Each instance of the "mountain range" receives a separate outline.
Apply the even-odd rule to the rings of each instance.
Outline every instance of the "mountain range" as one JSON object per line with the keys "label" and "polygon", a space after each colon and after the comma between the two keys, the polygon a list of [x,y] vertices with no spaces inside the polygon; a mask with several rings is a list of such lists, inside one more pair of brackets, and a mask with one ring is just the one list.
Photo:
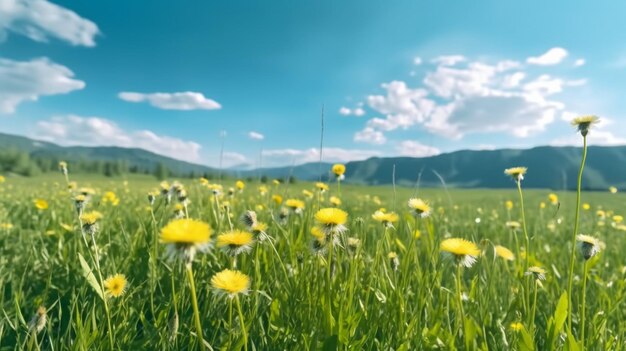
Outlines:
{"label": "mountain range", "polygon": [[[529,149],[463,150],[423,158],[403,157],[378,157],[346,163],[345,182],[370,185],[388,185],[394,183],[401,186],[412,186],[419,182],[420,186],[429,187],[443,186],[469,188],[503,188],[511,186],[511,180],[502,173],[505,168],[520,166],[528,167],[528,173],[524,181],[524,187],[531,188],[572,189],[576,187],[577,175],[583,149],[575,147],[540,146]],[[130,167],[135,166],[140,169],[151,170],[161,164],[177,174],[194,174],[217,173],[218,169],[174,159],[136,148],[71,146],[67,147],[14,135],[0,133],[0,150],[14,149],[29,153],[33,157],[46,157],[70,162],[79,160],[126,161]],[[589,146],[582,186],[587,189],[605,189],[611,186],[626,188],[626,146]],[[332,178],[329,173],[332,163],[307,163],[298,166],[255,169],[231,169],[223,171],[235,177],[252,177],[285,178],[292,176],[301,180],[328,180]]]}

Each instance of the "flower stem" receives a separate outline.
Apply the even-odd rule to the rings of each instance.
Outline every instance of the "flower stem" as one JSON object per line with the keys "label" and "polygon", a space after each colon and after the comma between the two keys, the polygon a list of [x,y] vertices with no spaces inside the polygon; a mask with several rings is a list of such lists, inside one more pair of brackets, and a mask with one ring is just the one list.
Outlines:
{"label": "flower stem", "polygon": [[568,329],[570,335],[572,332],[572,314],[573,296],[572,296],[574,272],[574,266],[576,251],[576,236],[578,232],[580,208],[581,196],[581,190],[582,176],[587,154],[587,140],[586,136],[583,136],[583,153],[578,175],[577,188],[576,208],[574,226],[572,238],[572,246],[570,258],[570,262],[568,282],[568,289],[567,291],[569,299],[568,310]]}
{"label": "flower stem", "polygon": [[333,331],[333,327],[332,304],[332,276],[331,272],[332,268],[332,263],[334,247],[333,248],[332,238],[329,238],[330,242],[328,244],[328,251],[327,274],[327,313],[328,335],[326,336],[331,336]]}
{"label": "flower stem", "polygon": [[[522,225],[523,231],[525,238],[525,244],[526,246],[525,251],[524,272],[527,271],[530,264],[530,254],[531,256],[530,241],[526,224],[524,203],[523,194],[521,187],[521,179],[518,179],[516,183],[517,183],[518,192],[520,200],[520,209],[522,221]],[[530,284],[526,282],[525,287],[525,301],[526,311],[528,314],[528,310],[530,307]]]}
{"label": "flower stem", "polygon": [[585,319],[586,315],[585,311],[586,303],[586,287],[588,271],[588,264],[586,259],[583,265],[583,276],[582,295],[581,318],[581,338],[582,350],[584,351],[585,347]]}
{"label": "flower stem", "polygon": [[239,300],[239,296],[236,296],[235,299],[236,305],[238,312],[239,317],[242,330],[242,332],[244,340],[244,350],[247,351],[248,349],[248,340],[246,327],[242,311],[241,305]]}
{"label": "flower stem", "polygon": [[535,319],[536,313],[537,299],[538,283],[538,282],[535,278],[534,283],[534,295],[533,302],[532,311],[529,324],[531,329],[531,334],[534,332],[535,328]]}
{"label": "flower stem", "polygon": [[462,298],[461,287],[461,279],[462,265],[459,263],[457,263],[457,272],[456,276],[457,292],[458,312],[459,328],[462,332],[464,339],[465,337],[465,327],[464,314]]}
{"label": "flower stem", "polygon": [[111,349],[114,349],[114,344],[113,331],[111,323],[110,313],[107,301],[107,297],[105,294],[104,281],[101,272],[99,261],[100,261],[99,257],[98,248],[95,240],[95,236],[91,235],[94,253],[94,257],[93,257],[98,275],[101,290],[103,294],[102,298],[103,300],[105,312],[107,320],[109,339]]}
{"label": "flower stem", "polygon": [[202,332],[202,328],[199,315],[199,311],[197,301],[195,286],[193,273],[191,265],[187,265],[187,274],[190,286],[191,294],[191,298],[194,314],[194,318],[197,334],[198,337],[203,348],[204,348],[204,341]]}

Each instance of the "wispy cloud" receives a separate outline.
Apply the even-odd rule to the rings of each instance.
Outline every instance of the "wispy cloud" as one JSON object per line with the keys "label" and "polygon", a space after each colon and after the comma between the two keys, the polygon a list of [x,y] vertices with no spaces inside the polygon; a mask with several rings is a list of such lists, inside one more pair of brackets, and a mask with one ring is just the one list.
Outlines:
{"label": "wispy cloud", "polygon": [[96,45],[95,38],[99,33],[98,26],[93,22],[80,16],[74,12],[65,8],[44,0],[1,0],[0,5],[0,39],[7,36],[6,32],[11,31],[25,36],[39,42],[47,42],[50,36],[77,46],[83,46],[92,47]]}
{"label": "wispy cloud", "polygon": [[526,62],[530,64],[537,65],[544,65],[542,66],[551,65],[555,65],[560,63],[568,56],[568,52],[563,48],[555,47],[550,49],[542,55],[535,57],[531,57],[527,58]]}
{"label": "wispy cloud", "polygon": [[65,94],[75,90],[79,90],[85,88],[85,82],[80,80],[74,79],[74,73],[68,68],[53,62],[46,58],[39,58],[28,61],[17,61],[0,58],[0,102],[0,113],[9,114],[14,113],[18,105],[26,101],[36,101],[42,96],[61,94]]}
{"label": "wispy cloud", "polygon": [[351,109],[346,107],[342,107],[339,109],[339,113],[344,116],[355,116],[360,117],[366,114],[365,110],[361,107],[359,106],[353,109]]}
{"label": "wispy cloud", "polygon": [[248,137],[253,140],[262,140],[266,137],[264,135],[258,132],[254,131],[250,131],[248,134]]}
{"label": "wispy cloud", "polygon": [[437,148],[425,145],[416,141],[410,140],[404,140],[397,145],[396,150],[399,154],[403,156],[418,157],[424,157],[437,155],[442,152]]}
{"label": "wispy cloud", "polygon": [[50,119],[37,122],[34,137],[62,145],[107,146],[117,146],[131,148],[141,148],[158,154],[192,162],[199,162],[201,146],[195,142],[168,136],[160,135],[148,130],[127,131],[120,127],[113,121],[98,117],[85,117],[73,115],[54,117]]}
{"label": "wispy cloud", "polygon": [[220,109],[221,105],[217,102],[211,99],[207,98],[200,92],[186,92],[164,93],[159,92],[157,93],[119,92],[118,97],[125,101],[137,103],[142,102],[146,102],[155,107],[168,110],[196,110],[200,109],[207,110],[213,110]]}
{"label": "wispy cloud", "polygon": [[[279,149],[265,150],[262,152],[264,165],[270,166],[283,165],[300,164],[319,161],[320,156],[318,148],[310,148],[308,149]],[[381,156],[382,152],[375,150],[348,149],[333,147],[323,148],[323,157],[322,161],[327,162],[345,162],[366,159],[375,156]]]}
{"label": "wispy cloud", "polygon": [[[568,88],[587,84],[585,79],[566,79],[552,76],[548,73],[530,73],[521,62],[513,60],[501,60],[492,63],[484,60],[471,60],[461,55],[438,56],[432,60],[436,65],[425,72],[421,84],[412,87],[406,82],[397,80],[382,84],[385,94],[367,96],[367,106],[385,116],[368,119],[363,130],[357,132],[354,137],[355,141],[383,144],[388,138],[383,134],[399,129],[407,129],[418,126],[430,133],[453,139],[460,139],[469,133],[505,133],[522,138],[544,130],[554,121],[557,114],[565,111],[565,104],[553,97]],[[549,64],[563,59],[561,49],[558,48],[530,61]]]}

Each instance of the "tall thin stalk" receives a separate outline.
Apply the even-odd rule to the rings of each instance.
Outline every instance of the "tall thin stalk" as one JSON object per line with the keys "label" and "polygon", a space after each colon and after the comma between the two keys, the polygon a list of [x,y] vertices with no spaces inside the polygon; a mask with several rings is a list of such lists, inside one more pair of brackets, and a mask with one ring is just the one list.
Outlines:
{"label": "tall thin stalk", "polygon": [[574,272],[574,265],[576,253],[576,238],[579,226],[580,205],[581,199],[581,190],[582,176],[587,154],[587,139],[586,135],[583,135],[583,153],[578,175],[577,186],[576,209],[575,213],[574,228],[572,236],[572,247],[570,257],[570,262],[568,280],[568,289],[567,291],[569,299],[568,310],[568,328],[569,334],[572,334],[572,316],[573,294],[572,295]]}
{"label": "tall thin stalk", "polygon": [[194,314],[194,318],[197,335],[202,346],[204,349],[204,342],[202,328],[200,320],[199,312],[196,293],[193,271],[191,265],[187,265],[186,269],[191,291],[191,298]]}
{"label": "tall thin stalk", "polygon": [[239,317],[242,330],[242,332],[244,340],[244,350],[247,351],[248,349],[248,339],[246,327],[245,322],[242,311],[241,305],[238,294],[235,298],[236,305],[238,312]]}
{"label": "tall thin stalk", "polygon": [[585,351],[585,322],[586,312],[585,314],[586,306],[586,287],[588,271],[588,262],[586,259],[583,264],[583,270],[582,295],[581,318],[581,338],[582,350]]}
{"label": "tall thin stalk", "polygon": [[[524,201],[523,194],[521,186],[521,178],[518,178],[516,182],[519,196],[520,200],[520,210],[522,221],[522,226],[525,239],[525,244],[526,246],[525,251],[524,272],[528,270],[530,257],[531,254],[530,241],[527,229],[525,214]],[[526,311],[528,314],[528,308],[530,308],[530,284],[526,282],[525,287],[525,301]]]}

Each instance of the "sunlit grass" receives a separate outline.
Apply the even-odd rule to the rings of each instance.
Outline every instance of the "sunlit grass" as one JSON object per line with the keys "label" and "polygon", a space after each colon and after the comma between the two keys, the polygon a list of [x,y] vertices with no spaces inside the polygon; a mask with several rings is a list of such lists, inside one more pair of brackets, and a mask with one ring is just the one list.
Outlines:
{"label": "sunlit grass", "polygon": [[[0,344],[3,349],[196,349],[203,345],[217,349],[283,350],[350,349],[441,349],[540,350],[561,349],[566,345],[567,291],[577,193],[523,189],[524,212],[520,204],[520,190],[512,180],[510,190],[444,190],[354,186],[344,182],[320,188],[313,183],[284,184],[207,180],[169,180],[166,195],[154,178],[136,176],[123,179],[72,175],[70,163],[67,182],[63,173],[32,179],[7,177],[0,187],[0,280],[1,295]],[[583,336],[588,349],[618,349],[625,344],[625,266],[621,250],[626,232],[623,223],[625,196],[608,192],[584,192],[577,231],[596,237],[602,249],[585,259],[578,257],[573,281],[571,337],[578,343]],[[214,234],[161,232],[178,216],[206,223]],[[76,197],[83,186],[96,192],[86,196],[78,211]],[[429,209],[426,217],[421,203],[408,203],[411,198],[424,200]],[[454,247],[451,237],[467,240]],[[66,189],[71,181],[78,183],[75,190]],[[557,195],[557,203],[550,202],[549,193]],[[88,223],[98,224],[92,236]],[[114,286],[106,277],[119,277]],[[342,204],[329,202],[334,195]]]}

